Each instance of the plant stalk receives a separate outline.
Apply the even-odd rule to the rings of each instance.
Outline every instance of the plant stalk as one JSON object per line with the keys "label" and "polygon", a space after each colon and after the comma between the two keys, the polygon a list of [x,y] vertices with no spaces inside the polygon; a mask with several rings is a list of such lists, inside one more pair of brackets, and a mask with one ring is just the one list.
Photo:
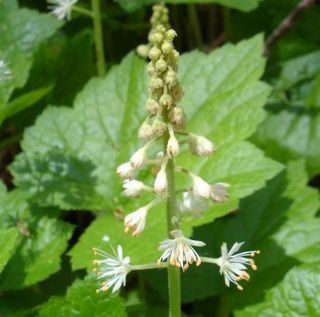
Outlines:
{"label": "plant stalk", "polygon": [[[169,317],[181,317],[181,300],[180,277],[180,269],[177,267],[168,264],[168,280],[169,302]],[[179,229],[179,225],[177,221],[173,221],[176,217],[176,203],[175,180],[174,174],[175,168],[173,159],[169,159],[167,166],[166,171],[168,186],[167,211],[167,225],[168,235],[170,238],[170,232],[175,229]],[[167,131],[164,137],[164,153],[166,150],[166,146],[168,142],[169,138],[169,132]]]}
{"label": "plant stalk", "polygon": [[92,0],[92,11],[93,15],[94,33],[95,41],[96,53],[97,65],[98,75],[100,76],[104,76],[106,72],[105,55],[104,50],[103,35],[102,28],[102,24],[100,8],[100,0]]}

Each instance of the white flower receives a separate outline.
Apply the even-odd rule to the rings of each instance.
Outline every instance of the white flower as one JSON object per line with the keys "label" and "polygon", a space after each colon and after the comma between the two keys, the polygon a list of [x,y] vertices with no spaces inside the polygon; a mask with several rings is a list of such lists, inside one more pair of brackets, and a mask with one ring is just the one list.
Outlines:
{"label": "white flower", "polygon": [[215,149],[214,145],[211,141],[206,138],[202,136],[199,136],[194,134],[190,134],[189,139],[189,146],[191,153],[200,156],[207,156],[213,153]]}
{"label": "white flower", "polygon": [[257,268],[254,261],[251,257],[255,256],[255,255],[260,253],[260,251],[248,251],[235,254],[241,247],[245,243],[243,242],[239,243],[237,242],[233,244],[233,245],[229,252],[228,252],[226,243],[223,243],[221,247],[221,257],[217,259],[216,264],[218,264],[220,268],[220,274],[224,275],[225,284],[229,287],[230,286],[230,282],[236,285],[239,290],[244,289],[239,285],[238,281],[245,279],[245,280],[249,280],[250,276],[246,271],[247,270],[247,266],[251,266],[253,270],[256,270]]}
{"label": "white flower", "polygon": [[146,152],[146,148],[145,146],[139,149],[132,155],[130,159],[131,165],[135,168],[141,168],[146,164],[147,160]]}
{"label": "white flower", "polygon": [[108,253],[96,248],[93,248],[94,254],[99,256],[103,258],[102,260],[94,260],[94,264],[98,266],[94,269],[99,279],[104,279],[105,281],[103,282],[101,287],[97,289],[97,293],[101,291],[106,291],[112,288],[112,293],[116,292],[116,291],[126,284],[126,276],[131,270],[130,261],[130,257],[123,257],[123,252],[122,247],[118,244],[117,252],[112,248],[114,255]]}
{"label": "white flower", "polygon": [[60,20],[67,19],[69,20],[71,17],[72,6],[79,0],[48,0],[48,9],[51,10],[51,14],[55,16],[56,16],[56,18]]}
{"label": "white flower", "polygon": [[147,123],[148,122],[143,122],[143,123],[140,128],[138,134],[139,138],[145,140],[150,140],[153,136],[154,135],[152,126]]}
{"label": "white flower", "polygon": [[192,240],[184,237],[182,231],[178,230],[174,230],[170,233],[175,239],[169,239],[165,240],[160,243],[159,250],[164,251],[159,260],[157,261],[160,262],[169,261],[170,264],[180,267],[185,270],[190,266],[188,265],[195,262],[197,266],[201,264],[201,260],[199,256],[195,250],[194,250],[193,246],[202,247],[206,244],[202,241]]}
{"label": "white flower", "polygon": [[156,177],[154,184],[154,190],[158,195],[162,195],[166,193],[167,191],[167,185],[168,187],[166,172],[165,167],[166,169],[166,163],[164,163],[161,167],[161,168]]}
{"label": "white flower", "polygon": [[211,197],[213,201],[220,202],[224,202],[228,200],[229,196],[226,190],[230,185],[226,183],[217,183],[211,186]]}
{"label": "white flower", "polygon": [[199,216],[199,213],[207,209],[208,208],[208,204],[206,201],[202,199],[196,198],[192,192],[185,192],[184,191],[182,200],[180,200],[178,205],[179,209],[180,212],[184,213],[188,213],[194,216]]}
{"label": "white flower", "polygon": [[179,144],[176,138],[172,128],[169,128],[170,136],[167,145],[167,153],[168,155],[171,159],[175,157],[179,154]]}
{"label": "white flower", "polygon": [[11,77],[11,72],[8,67],[6,63],[4,62],[6,61],[0,60],[0,83],[10,79]]}
{"label": "white flower", "polygon": [[117,169],[117,173],[121,178],[126,179],[131,179],[135,177],[137,173],[137,170],[134,168],[132,166],[130,162],[128,162],[121,164]]}
{"label": "white flower", "polygon": [[203,199],[209,199],[211,195],[212,191],[211,190],[211,186],[200,177],[192,174],[191,175],[193,183],[193,193],[196,198]]}
{"label": "white flower", "polygon": [[146,217],[150,207],[149,208],[149,205],[142,207],[135,211],[127,215],[124,220],[125,228],[125,232],[127,233],[131,228],[133,231],[131,236],[135,236],[143,231],[145,226],[146,221]]}
{"label": "white flower", "polygon": [[124,194],[128,197],[137,197],[139,196],[141,191],[145,189],[146,186],[145,186],[143,182],[135,180],[125,180],[123,186],[125,190],[124,189]]}

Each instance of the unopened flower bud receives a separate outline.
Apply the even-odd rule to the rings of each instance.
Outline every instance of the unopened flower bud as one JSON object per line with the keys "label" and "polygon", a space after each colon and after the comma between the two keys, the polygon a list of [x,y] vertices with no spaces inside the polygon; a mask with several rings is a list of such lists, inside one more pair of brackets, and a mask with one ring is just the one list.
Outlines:
{"label": "unopened flower bud", "polygon": [[162,88],[163,86],[163,82],[161,78],[155,77],[156,78],[152,78],[150,82],[150,88],[153,90],[157,90]]}
{"label": "unopened flower bud", "polygon": [[152,62],[148,63],[147,67],[147,71],[150,76],[153,76],[155,73],[155,67],[154,67]]}
{"label": "unopened flower bud", "polygon": [[162,44],[161,48],[162,52],[166,55],[170,54],[173,50],[173,46],[170,42],[166,41]]}
{"label": "unopened flower bud", "polygon": [[186,116],[182,108],[178,106],[173,108],[169,111],[169,119],[172,124],[178,129],[182,130],[185,129],[186,125]]}
{"label": "unopened flower bud", "polygon": [[177,75],[175,71],[171,70],[170,70],[166,73],[165,78],[165,83],[169,85],[169,88],[173,87],[177,82]]}
{"label": "unopened flower bud", "polygon": [[138,55],[144,58],[147,58],[149,53],[150,47],[147,45],[140,45],[137,47],[137,51]]}
{"label": "unopened flower bud", "polygon": [[123,183],[125,197],[126,196],[129,197],[138,197],[145,186],[143,183],[143,182],[135,180],[125,180],[124,185]]}
{"label": "unopened flower bud", "polygon": [[164,26],[160,24],[158,26],[157,24],[156,31],[160,33],[164,33],[166,30]]}
{"label": "unopened flower bud", "polygon": [[161,53],[160,49],[159,49],[155,47],[154,47],[150,49],[149,53],[149,57],[151,60],[155,60],[159,59],[159,58],[161,54]]}
{"label": "unopened flower bud", "polygon": [[177,35],[176,31],[172,29],[169,29],[166,33],[166,35],[167,39],[172,41]]}
{"label": "unopened flower bud", "polygon": [[168,109],[172,106],[173,102],[172,97],[168,94],[163,94],[160,98],[159,102],[161,106],[166,108]]}
{"label": "unopened flower bud", "polygon": [[173,51],[173,52],[175,59],[178,59],[180,55],[178,51],[174,50]]}
{"label": "unopened flower bud", "polygon": [[158,195],[162,195],[166,193],[167,191],[167,179],[166,175],[165,166],[164,168],[162,167],[158,173],[155,180],[154,185],[154,190]]}
{"label": "unopened flower bud", "polygon": [[146,164],[147,160],[146,152],[146,148],[145,146],[139,149],[131,156],[130,161],[133,167],[136,168],[141,168]]}
{"label": "unopened flower bud", "polygon": [[150,97],[147,101],[146,105],[146,109],[150,114],[155,115],[159,112],[160,108],[161,109],[159,104],[153,99],[150,99]]}
{"label": "unopened flower bud", "polygon": [[156,44],[162,43],[161,42],[163,39],[163,35],[159,32],[153,32],[155,33],[150,34],[150,38],[149,39],[151,43]]}
{"label": "unopened flower bud", "polygon": [[202,136],[199,136],[194,134],[190,134],[189,139],[189,147],[192,154],[200,156],[206,156],[211,155],[214,151],[214,145],[211,141],[206,138]]}
{"label": "unopened flower bud", "polygon": [[192,174],[191,176],[193,181],[193,192],[194,196],[200,199],[209,199],[212,193],[211,186],[200,177]]}
{"label": "unopened flower bud", "polygon": [[171,159],[175,157],[179,154],[179,144],[177,140],[173,131],[173,129],[171,133],[170,131],[170,135],[167,146],[167,153],[168,155]]}
{"label": "unopened flower bud", "polygon": [[211,194],[211,199],[215,202],[224,202],[228,200],[229,196],[226,189],[230,187],[230,185],[226,183],[217,183],[211,186],[211,188],[212,193]]}
{"label": "unopened flower bud", "polygon": [[183,91],[180,85],[177,85],[173,87],[170,91],[171,96],[173,97],[176,102],[176,103],[180,101],[182,99],[183,95]]}
{"label": "unopened flower bud", "polygon": [[156,63],[155,66],[156,70],[160,72],[164,72],[166,69],[167,68],[167,64],[163,59],[159,59]]}
{"label": "unopened flower bud", "polygon": [[131,179],[135,177],[137,173],[137,170],[134,168],[132,166],[130,162],[128,162],[121,164],[117,169],[117,173],[121,178],[126,179]]}
{"label": "unopened flower bud", "polygon": [[150,140],[153,136],[153,130],[151,125],[150,125],[146,122],[144,122],[141,126],[139,130],[139,138],[143,139],[144,140]]}
{"label": "unopened flower bud", "polygon": [[153,133],[155,136],[159,136],[164,135],[162,134],[166,131],[167,127],[166,123],[165,123],[162,121],[156,118],[153,123],[152,127],[153,131]]}

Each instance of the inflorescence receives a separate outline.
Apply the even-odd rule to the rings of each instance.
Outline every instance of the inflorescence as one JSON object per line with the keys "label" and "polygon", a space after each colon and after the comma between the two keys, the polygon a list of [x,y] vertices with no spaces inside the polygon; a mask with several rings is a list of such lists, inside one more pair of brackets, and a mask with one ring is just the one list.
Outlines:
{"label": "inflorescence", "polygon": [[[124,219],[125,232],[132,231],[132,237],[142,233],[147,223],[148,214],[153,207],[168,198],[168,182],[166,170],[169,160],[175,159],[179,154],[183,145],[187,144],[190,152],[194,155],[204,157],[212,155],[215,151],[215,146],[208,138],[192,133],[186,132],[187,123],[186,116],[180,104],[183,95],[183,91],[177,75],[179,53],[174,49],[173,41],[177,34],[170,26],[168,20],[168,8],[161,4],[153,6],[153,15],[151,19],[152,27],[148,37],[149,44],[138,47],[138,53],[151,59],[146,68],[150,77],[149,92],[149,97],[146,103],[146,109],[148,114],[140,128],[138,134],[144,145],[133,153],[129,161],[122,164],[117,168],[117,174],[123,179],[124,195],[131,198],[139,197],[143,192],[153,193],[154,197],[149,203],[130,213]],[[171,232],[173,239],[168,239],[160,243],[159,250],[164,251],[157,262],[160,268],[172,265],[180,267],[185,271],[193,263],[199,265],[203,262],[217,264],[220,269],[220,273],[224,275],[226,285],[235,284],[241,291],[242,287],[237,282],[250,279],[246,269],[250,266],[255,270],[256,266],[252,258],[259,251],[252,251],[236,253],[244,243],[235,243],[228,253],[225,242],[221,248],[221,256],[217,258],[201,258],[193,247],[204,247],[204,242],[186,238],[180,228]],[[185,174],[189,178],[191,186],[179,192],[181,197],[177,204],[177,219],[170,220],[180,223],[184,215],[199,217],[208,208],[210,203],[222,203],[228,200],[227,190],[230,184],[221,183],[210,184],[198,175],[181,166],[176,166],[175,172]],[[105,283],[99,290],[106,290],[113,286],[113,292],[125,285],[126,275],[133,270],[128,257],[123,258],[122,249],[119,245],[117,254],[114,250],[112,255],[96,249],[95,253],[105,258],[104,260],[95,260],[98,266],[95,270],[100,278],[105,278]],[[136,179],[140,170],[150,165],[157,171],[153,185],[148,185]],[[158,151],[157,147],[162,146],[165,139],[165,151]],[[150,159],[151,152],[158,152],[157,156]],[[153,268],[153,263],[144,267]]]}

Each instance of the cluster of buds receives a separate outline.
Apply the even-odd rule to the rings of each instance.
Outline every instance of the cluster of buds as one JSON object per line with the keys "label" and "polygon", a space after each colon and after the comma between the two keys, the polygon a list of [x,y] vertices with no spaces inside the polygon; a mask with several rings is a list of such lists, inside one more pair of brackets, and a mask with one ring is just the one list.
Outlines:
{"label": "cluster of buds", "polygon": [[[215,152],[215,146],[209,139],[186,131],[186,117],[180,105],[183,93],[177,74],[179,53],[174,49],[173,41],[176,36],[176,32],[168,27],[166,16],[168,10],[162,5],[155,5],[154,10],[154,15],[151,20],[153,25],[149,38],[151,44],[148,53],[150,60],[146,70],[150,76],[149,95],[146,105],[148,115],[139,129],[139,136],[144,143],[142,147],[135,151],[128,162],[121,164],[117,169],[118,175],[123,179],[124,195],[131,198],[139,197],[144,191],[154,195],[154,199],[144,206],[128,214],[124,219],[125,233],[131,231],[133,236],[141,234],[146,225],[149,211],[157,204],[172,197],[172,188],[169,188],[168,177],[168,166],[171,165],[171,171],[186,174],[190,181],[190,187],[185,190],[180,190],[182,198],[176,203],[174,215],[170,221],[174,226],[175,230],[171,231],[172,238],[160,242],[159,250],[163,252],[157,262],[159,266],[170,265],[180,267],[184,272],[192,263],[200,266],[201,262],[214,263],[220,267],[220,273],[224,275],[227,287],[232,283],[237,285],[238,289],[242,289],[238,282],[243,279],[249,280],[249,275],[246,271],[248,265],[256,270],[256,266],[251,257],[258,253],[257,251],[244,252],[236,254],[243,243],[235,243],[228,253],[225,243],[222,246],[220,258],[203,258],[199,256],[194,247],[203,247],[205,242],[189,239],[179,229],[184,213],[200,216],[203,211],[208,208],[210,203],[224,203],[228,198],[227,189],[229,185],[221,182],[209,185],[204,179],[183,167],[177,165],[173,171],[175,157],[179,155],[181,146],[187,144],[191,154],[203,157],[211,155]],[[156,171],[153,185],[147,185],[136,179],[140,170],[148,166],[152,166],[152,170]],[[107,283],[104,289],[109,288],[111,282]],[[150,157],[152,153],[158,153],[155,157]],[[111,273],[107,267],[108,277]],[[158,150],[161,145],[163,152]],[[161,23],[160,18],[165,20]],[[124,283],[118,281],[119,285]]]}

